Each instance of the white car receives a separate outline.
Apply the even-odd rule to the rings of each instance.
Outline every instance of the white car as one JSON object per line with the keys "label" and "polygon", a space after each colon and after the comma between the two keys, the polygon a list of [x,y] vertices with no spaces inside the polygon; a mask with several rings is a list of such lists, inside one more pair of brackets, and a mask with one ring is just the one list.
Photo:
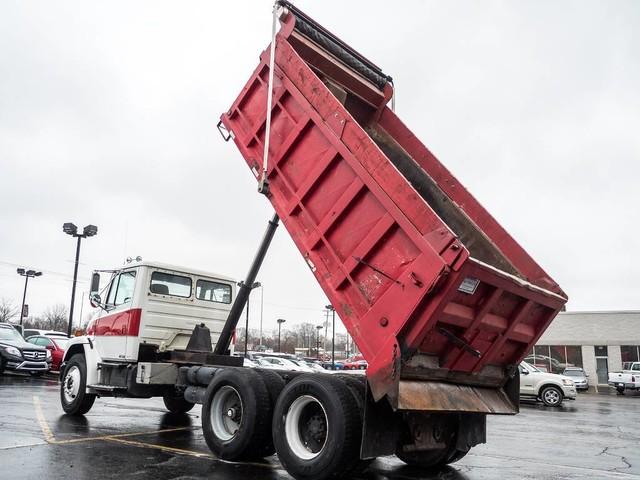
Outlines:
{"label": "white car", "polygon": [[544,405],[552,407],[557,407],[561,405],[564,399],[576,400],[577,392],[574,381],[567,376],[544,372],[526,362],[522,362],[519,366],[520,376],[520,397],[524,399],[533,399],[542,401]]}

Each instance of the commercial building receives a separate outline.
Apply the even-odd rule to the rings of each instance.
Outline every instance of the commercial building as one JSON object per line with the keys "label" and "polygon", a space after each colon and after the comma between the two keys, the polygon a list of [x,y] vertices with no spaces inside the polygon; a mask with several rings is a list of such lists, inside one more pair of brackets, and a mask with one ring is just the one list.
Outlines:
{"label": "commercial building", "polygon": [[566,366],[582,366],[589,376],[590,386],[607,385],[608,372],[621,371],[623,362],[640,361],[640,311],[590,311],[586,312],[561,312],[537,343],[533,350],[525,360],[550,372],[561,373]]}

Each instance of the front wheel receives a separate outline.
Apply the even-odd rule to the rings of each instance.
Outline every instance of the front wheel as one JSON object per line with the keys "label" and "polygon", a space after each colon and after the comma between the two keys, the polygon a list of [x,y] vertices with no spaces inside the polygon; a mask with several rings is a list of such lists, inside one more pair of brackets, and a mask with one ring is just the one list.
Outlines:
{"label": "front wheel", "polygon": [[559,388],[553,386],[549,386],[544,388],[540,394],[540,397],[545,406],[552,407],[558,407],[562,405],[563,399],[563,394]]}
{"label": "front wheel", "polygon": [[617,394],[620,395],[624,395],[625,389],[625,387],[616,387]]}
{"label": "front wheel", "polygon": [[77,354],[72,356],[65,368],[61,385],[60,394],[62,408],[68,415],[82,415],[88,412],[93,405],[96,395],[86,393],[86,381],[87,377],[85,357],[81,354]]}

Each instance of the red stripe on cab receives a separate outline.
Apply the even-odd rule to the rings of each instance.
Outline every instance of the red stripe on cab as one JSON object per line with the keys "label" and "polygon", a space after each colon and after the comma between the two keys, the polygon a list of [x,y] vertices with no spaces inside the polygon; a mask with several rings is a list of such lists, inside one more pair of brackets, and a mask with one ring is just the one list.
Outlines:
{"label": "red stripe on cab", "polygon": [[142,309],[138,308],[132,309],[105,316],[92,321],[87,329],[87,334],[99,336],[137,336],[139,332]]}

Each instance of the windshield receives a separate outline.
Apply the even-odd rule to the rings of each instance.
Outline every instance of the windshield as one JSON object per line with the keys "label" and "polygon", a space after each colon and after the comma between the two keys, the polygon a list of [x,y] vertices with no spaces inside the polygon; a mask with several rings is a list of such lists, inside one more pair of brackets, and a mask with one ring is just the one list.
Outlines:
{"label": "windshield", "polygon": [[14,341],[23,340],[23,338],[18,331],[13,328],[0,328],[0,339],[3,340],[10,340]]}
{"label": "windshield", "polygon": [[583,372],[579,370],[566,370],[565,372],[564,370],[564,375],[569,376],[574,376],[579,377],[584,376]]}

